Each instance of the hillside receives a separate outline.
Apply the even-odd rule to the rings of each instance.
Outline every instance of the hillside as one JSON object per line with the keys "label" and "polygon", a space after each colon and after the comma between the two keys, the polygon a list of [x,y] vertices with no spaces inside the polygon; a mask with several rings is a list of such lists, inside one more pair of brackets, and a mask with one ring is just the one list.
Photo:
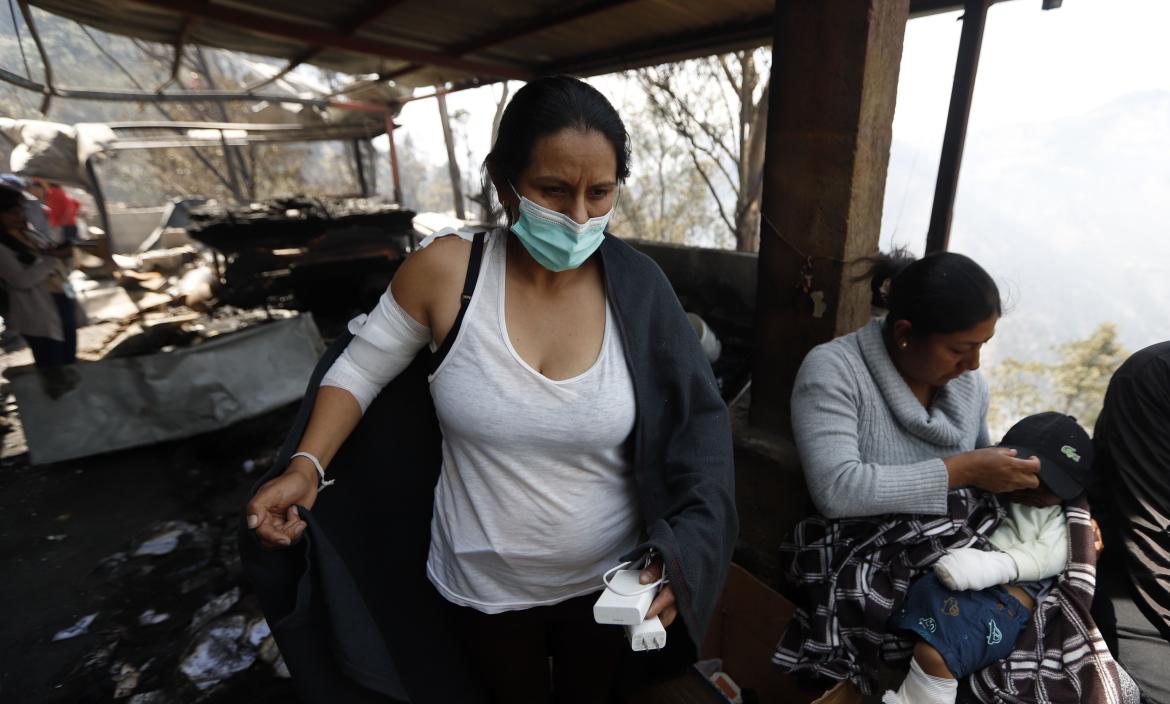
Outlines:
{"label": "hillside", "polygon": [[[1170,200],[1170,92],[1133,93],[1078,117],[971,132],[965,153],[950,248],[969,255],[985,266],[1000,283],[1011,305],[988,356],[1046,359],[1053,345],[1087,335],[1102,321],[1116,322],[1122,342],[1130,351],[1170,337],[1170,240],[1167,216]],[[883,235],[883,247],[897,222],[897,241],[922,251],[938,155],[917,154],[903,143],[893,149]]]}

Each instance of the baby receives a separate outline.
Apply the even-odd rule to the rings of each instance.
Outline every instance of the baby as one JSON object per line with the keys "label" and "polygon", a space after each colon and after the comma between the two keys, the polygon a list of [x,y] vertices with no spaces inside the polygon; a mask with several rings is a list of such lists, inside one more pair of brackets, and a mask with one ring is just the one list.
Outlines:
{"label": "baby", "polygon": [[989,539],[996,550],[965,548],[950,550],[934,564],[933,571],[912,584],[901,609],[890,618],[889,627],[912,633],[917,640],[910,672],[897,692],[887,691],[882,699],[883,704],[954,703],[959,679],[1009,655],[1021,630],[1029,623],[1032,613],[1067,564],[1067,522],[1060,502],[1077,497],[1089,484],[1094,450],[1089,436],[1071,416],[1049,412],[1028,416],[1009,429],[999,446],[1016,449],[1020,457],[1037,456],[1040,460],[1040,488],[1008,495],[1007,515]]}

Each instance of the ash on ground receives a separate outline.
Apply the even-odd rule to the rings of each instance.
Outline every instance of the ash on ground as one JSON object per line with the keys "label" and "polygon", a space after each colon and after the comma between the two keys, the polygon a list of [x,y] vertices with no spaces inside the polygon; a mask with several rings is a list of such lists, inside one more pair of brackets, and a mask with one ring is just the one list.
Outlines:
{"label": "ash on ground", "polygon": [[21,446],[19,424],[10,404],[3,420],[5,450],[0,465],[0,556],[3,567],[0,595],[10,611],[0,623],[0,702],[125,702],[151,704],[179,702],[296,701],[288,673],[248,585],[243,583],[236,542],[240,511],[255,480],[266,469],[292,419],[295,406],[204,436],[40,467],[30,467]]}

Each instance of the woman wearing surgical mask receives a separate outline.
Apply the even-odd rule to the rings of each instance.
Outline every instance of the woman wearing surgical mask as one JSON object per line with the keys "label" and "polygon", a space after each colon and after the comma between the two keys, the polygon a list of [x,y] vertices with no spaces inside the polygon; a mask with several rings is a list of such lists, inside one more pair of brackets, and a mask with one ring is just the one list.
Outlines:
{"label": "woman wearing surgical mask", "polygon": [[644,585],[666,579],[648,611],[668,628],[667,647],[692,658],[722,589],[737,531],[729,419],[705,357],[668,281],[652,261],[605,231],[630,168],[628,136],[617,112],[596,89],[571,77],[549,77],[530,82],[511,99],[484,167],[508,222],[486,234],[475,287],[460,321],[461,297],[474,247],[464,236],[440,236],[406,259],[385,295],[323,380],[297,454],[282,475],[262,486],[247,508],[247,524],[268,547],[288,546],[306,528],[294,505],[312,507],[323,481],[347,481],[328,465],[373,399],[427,345],[445,355],[429,380],[443,441],[426,570],[430,583],[450,605],[487,700],[514,702],[613,702],[622,654],[630,652],[620,627],[597,625],[591,613],[606,571],[625,560],[641,560]]}

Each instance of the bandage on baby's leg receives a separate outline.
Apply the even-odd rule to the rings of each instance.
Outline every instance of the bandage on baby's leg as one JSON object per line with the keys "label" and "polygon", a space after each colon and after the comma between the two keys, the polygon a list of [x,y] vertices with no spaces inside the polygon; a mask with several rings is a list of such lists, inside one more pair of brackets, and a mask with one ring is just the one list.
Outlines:
{"label": "bandage on baby's leg", "polygon": [[[916,646],[916,656],[911,662],[910,671],[897,692],[887,691],[882,698],[882,704],[955,704],[959,682],[951,677],[934,676],[925,672],[918,659],[918,650]],[[942,658],[932,649],[941,663]],[[946,671],[945,665],[942,670]]]}

